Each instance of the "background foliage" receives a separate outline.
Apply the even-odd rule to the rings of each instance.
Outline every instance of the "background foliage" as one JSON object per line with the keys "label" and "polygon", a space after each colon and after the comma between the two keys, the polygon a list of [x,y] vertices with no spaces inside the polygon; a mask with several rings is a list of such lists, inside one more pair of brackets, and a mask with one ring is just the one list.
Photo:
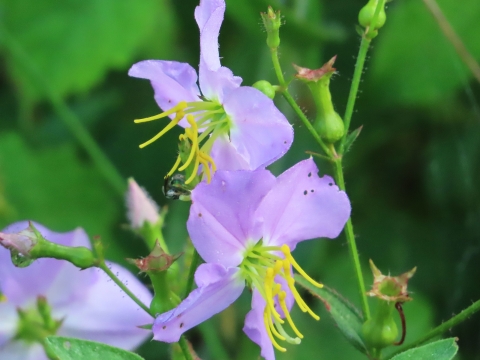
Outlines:
{"label": "background foliage", "polygon": [[[187,236],[185,228],[188,204],[169,202],[161,195],[162,180],[175,158],[175,139],[173,135],[140,151],[137,145],[151,136],[161,124],[134,126],[132,119],[158,114],[149,82],[127,77],[127,70],[133,62],[147,58],[168,59],[198,64],[198,31],[192,15],[198,0],[143,0],[105,1],[0,0],[0,228],[19,219],[33,219],[61,232],[82,225],[91,236],[100,235],[107,245],[109,258],[124,263],[124,257],[145,255],[143,244],[120,226],[126,222],[123,199],[113,190],[62,121],[57,104],[63,100],[93,136],[124,177],[134,176],[160,204],[170,206],[165,232],[170,247],[180,249]],[[363,125],[362,133],[347,157],[346,177],[361,258],[368,275],[368,257],[385,273],[399,274],[418,265],[418,271],[410,283],[414,301],[405,305],[409,341],[480,298],[480,190],[480,86],[468,72],[420,0],[394,0],[387,10],[387,23],[373,44],[352,123],[354,128]],[[258,14],[270,5],[282,10],[286,22],[282,30],[281,60],[287,77],[293,75],[292,62],[316,69],[336,53],[338,74],[331,85],[336,109],[343,114],[359,40],[355,30],[356,16],[365,1],[303,0],[227,0],[227,12],[220,38],[222,61],[249,85],[260,79],[275,80]],[[249,305],[247,297],[202,326],[202,332],[193,329],[188,334],[202,358],[222,359],[225,355],[215,345],[220,338],[232,360],[257,358],[259,349],[240,331]],[[313,241],[299,245],[297,258],[309,272],[357,303],[357,296],[344,238],[333,241]],[[301,346],[293,347],[279,359],[363,359],[335,330],[325,313],[319,324],[298,312],[298,326],[306,336]],[[476,0],[438,0],[439,5],[474,57],[480,61],[480,3]],[[278,102],[293,124],[297,135],[291,151],[271,169],[277,173],[305,157],[305,150],[318,150],[303,127],[280,98]],[[480,359],[480,319],[478,315],[451,331],[460,338],[458,359]],[[139,351],[147,360],[167,357],[165,344],[149,342]],[[295,83],[296,98],[312,118],[314,105],[305,89]],[[322,172],[331,173],[329,164],[318,162]]]}

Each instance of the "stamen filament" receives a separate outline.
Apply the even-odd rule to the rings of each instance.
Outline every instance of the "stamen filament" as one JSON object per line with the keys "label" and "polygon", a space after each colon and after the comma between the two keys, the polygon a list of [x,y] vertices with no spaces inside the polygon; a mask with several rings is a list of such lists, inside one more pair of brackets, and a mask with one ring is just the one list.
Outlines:
{"label": "stamen filament", "polygon": [[266,272],[265,281],[265,285],[266,301],[268,305],[271,309],[271,311],[273,315],[280,323],[284,323],[280,316],[274,307],[273,302],[272,289],[273,283],[273,279],[275,275],[272,268],[268,268]]}
{"label": "stamen filament", "polygon": [[273,346],[278,350],[282,352],[286,352],[286,349],[280,346],[276,341],[272,334],[271,329],[269,325],[269,320],[268,322],[267,316],[268,316],[266,312],[264,312],[264,319],[265,327],[267,331],[267,333],[271,341]]}
{"label": "stamen filament", "polygon": [[165,177],[166,178],[172,176],[173,174],[177,169],[181,162],[181,159],[180,155],[178,155],[175,163],[172,168],[167,174]]}
{"label": "stamen filament", "polygon": [[321,318],[313,312],[304,301],[301,297],[294,285],[295,282],[293,278],[289,277],[287,280],[287,282],[292,293],[298,305],[302,311],[303,312],[307,312],[317,321]]}
{"label": "stamen filament", "polygon": [[285,256],[297,271],[302,276],[313,285],[319,288],[323,288],[323,284],[317,282],[310,277],[299,265],[295,260],[291,254],[288,245],[284,244],[283,246],[282,244],[281,250]]}
{"label": "stamen filament", "polygon": [[295,333],[299,338],[303,339],[304,336],[302,335],[296,327],[291,317],[289,312],[285,301],[286,297],[286,293],[285,291],[281,291],[278,297],[278,299],[279,303],[290,326]]}
{"label": "stamen filament", "polygon": [[269,325],[273,334],[274,335],[281,340],[284,341],[287,339],[278,332],[276,326],[275,328],[268,306],[267,308],[266,306],[265,311],[267,314],[267,318],[269,322]]}
{"label": "stamen filament", "polygon": [[298,338],[294,338],[288,335],[282,325],[280,324],[275,323],[275,326],[276,324],[278,330],[282,335],[288,343],[297,345],[301,343],[301,340],[297,337]]}
{"label": "stamen filament", "polygon": [[147,122],[163,118],[170,115],[174,113],[181,112],[187,107],[187,103],[184,101],[182,101],[172,108],[167,111],[164,112],[157,115],[145,118],[139,119],[135,119],[134,122],[136,123],[140,123]]}
{"label": "stamen filament", "polygon": [[143,148],[148,145],[152,143],[158,139],[171,129],[177,125],[179,121],[183,118],[183,116],[179,116],[179,113],[177,113],[177,115],[171,122],[155,136],[149,140],[138,146],[141,148]]}

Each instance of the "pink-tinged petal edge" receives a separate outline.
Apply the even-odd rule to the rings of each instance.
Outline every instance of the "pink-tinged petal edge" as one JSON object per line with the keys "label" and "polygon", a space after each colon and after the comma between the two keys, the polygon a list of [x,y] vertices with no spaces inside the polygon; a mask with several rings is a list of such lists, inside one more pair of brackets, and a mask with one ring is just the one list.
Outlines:
{"label": "pink-tinged petal edge", "polygon": [[229,93],[224,103],[224,107],[227,114],[233,123],[230,132],[231,143],[250,166],[251,170],[270,165],[288,151],[293,141],[293,129],[286,118],[276,107],[272,100],[258,90],[251,87],[240,87]]}
{"label": "pink-tinged petal edge", "polygon": [[167,312],[160,315],[156,318],[153,326],[154,340],[166,342],[177,342],[182,334],[186,331],[206,320],[225,309],[237,299],[241,294],[245,286],[245,282],[238,274],[240,270],[237,268],[226,268],[218,264],[207,263],[199,266],[196,272],[195,277],[196,282],[199,287],[191,292],[177,307]]}
{"label": "pink-tinged petal edge", "polygon": [[268,192],[275,182],[275,178],[269,171],[261,169],[256,171],[217,171],[210,184],[202,182],[192,191],[192,204],[189,218],[187,222],[187,229],[194,245],[200,255],[206,262],[221,264],[225,266],[237,266],[242,260],[247,241],[257,242],[261,236],[259,227],[253,215],[260,202]]}
{"label": "pink-tinged petal edge", "polygon": [[263,200],[255,215],[263,219],[263,232],[265,244],[281,246],[286,243],[293,250],[297,243],[301,241],[321,237],[334,238],[339,235],[350,215],[351,208],[349,200],[345,192],[339,190],[330,176],[318,177],[318,169],[313,160],[310,158],[298,163],[286,171],[277,178],[277,183]]}

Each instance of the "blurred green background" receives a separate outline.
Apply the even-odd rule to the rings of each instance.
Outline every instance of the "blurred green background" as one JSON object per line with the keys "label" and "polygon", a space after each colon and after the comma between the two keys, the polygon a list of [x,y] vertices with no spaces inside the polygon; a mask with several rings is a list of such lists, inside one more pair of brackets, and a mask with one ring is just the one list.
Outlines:
{"label": "blurred green background", "polygon": [[[33,219],[55,230],[65,231],[81,225],[91,236],[100,235],[106,244],[109,258],[125,264],[124,258],[146,255],[141,240],[124,230],[125,210],[122,193],[105,178],[105,167],[99,170],[71,130],[78,119],[125,179],[132,176],[161,204],[170,206],[164,233],[172,249],[180,250],[187,237],[185,226],[189,204],[166,201],[160,187],[176,156],[176,136],[172,134],[142,150],[137,146],[158,131],[162,123],[135,125],[131,120],[159,113],[149,82],[126,76],[131,63],[145,59],[164,59],[199,64],[199,36],[193,13],[198,0],[0,0],[0,228],[19,219]],[[421,0],[396,0],[387,6],[387,23],[375,40],[368,58],[351,129],[364,125],[362,132],[346,159],[346,180],[361,259],[369,282],[368,258],[372,258],[383,272],[397,275],[418,265],[418,272],[409,284],[414,301],[404,306],[407,318],[407,342],[457,313],[480,297],[480,106],[480,86],[465,67]],[[221,61],[249,85],[261,78],[275,82],[259,14],[269,5],[282,10],[285,24],[282,28],[281,61],[287,78],[293,75],[292,63],[316,69],[337,53],[337,74],[331,84],[336,110],[343,115],[359,43],[355,28],[357,14],[365,1],[309,0],[227,0],[227,10],[220,37]],[[257,359],[260,351],[241,331],[251,296],[246,291],[238,303],[187,335],[202,359]],[[334,241],[313,241],[299,245],[296,258],[311,274],[358,304],[358,300],[344,236]],[[348,346],[318,303],[314,305],[324,318],[318,323],[295,310],[298,328],[306,335],[301,346],[291,346],[279,359],[360,359],[365,358]],[[480,2],[476,0],[438,0],[439,5],[474,57],[480,61]],[[297,118],[291,112],[282,98],[277,103],[293,124],[296,138],[291,151],[271,168],[277,174],[306,156],[305,151],[320,151]],[[459,359],[480,359],[480,315],[476,315],[446,335],[459,337]],[[169,359],[167,346],[152,341],[139,350],[146,359]],[[294,82],[291,90],[310,118],[314,116],[313,102],[305,88]],[[322,173],[332,173],[329,165],[318,161]],[[229,355],[222,354],[218,344],[222,344]]]}

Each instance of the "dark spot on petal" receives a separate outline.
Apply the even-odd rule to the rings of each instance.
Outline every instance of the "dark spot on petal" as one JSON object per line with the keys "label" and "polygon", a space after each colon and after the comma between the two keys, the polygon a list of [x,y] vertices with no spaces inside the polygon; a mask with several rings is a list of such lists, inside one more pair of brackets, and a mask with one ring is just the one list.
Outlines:
{"label": "dark spot on petal", "polygon": [[311,177],[312,173],[310,173],[312,172],[308,173],[308,177]]}
{"label": "dark spot on petal", "polygon": [[284,144],[287,144],[287,141],[284,141]]}
{"label": "dark spot on petal", "polygon": [[302,193],[305,195],[307,195],[308,191],[306,190]]}
{"label": "dark spot on petal", "polygon": [[184,323],[181,323],[180,326],[181,329],[184,325]]}
{"label": "dark spot on petal", "polygon": [[202,217],[202,214],[200,213],[198,213],[198,217]]}
{"label": "dark spot on petal", "polygon": [[165,325],[161,328],[165,330],[167,326]]}
{"label": "dark spot on petal", "polygon": [[333,183],[330,183],[327,185],[332,186],[333,186]]}
{"label": "dark spot on petal", "polygon": [[176,316],[176,318],[180,318],[182,314],[180,314]]}
{"label": "dark spot on petal", "polygon": [[314,189],[311,189],[312,194],[314,191]]}

